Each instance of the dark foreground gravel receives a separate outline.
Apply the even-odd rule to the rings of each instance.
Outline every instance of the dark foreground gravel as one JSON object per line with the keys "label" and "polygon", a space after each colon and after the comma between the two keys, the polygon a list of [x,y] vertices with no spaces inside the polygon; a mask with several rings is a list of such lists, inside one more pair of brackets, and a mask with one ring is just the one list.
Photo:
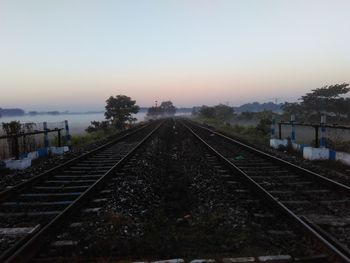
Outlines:
{"label": "dark foreground gravel", "polygon": [[90,203],[90,208],[99,208],[92,211],[86,211],[81,215],[74,218],[62,232],[53,239],[51,244],[44,248],[38,258],[51,258],[57,261],[96,259],[107,261],[112,259],[125,260],[147,260],[167,258],[217,258],[225,256],[253,256],[277,254],[290,254],[294,256],[308,256],[318,254],[318,249],[311,244],[281,216],[270,209],[233,177],[227,179],[228,171],[187,133],[183,126],[175,121],[168,121],[159,134],[124,166],[123,170],[116,172],[114,179],[107,187],[111,191],[95,197],[95,201]]}

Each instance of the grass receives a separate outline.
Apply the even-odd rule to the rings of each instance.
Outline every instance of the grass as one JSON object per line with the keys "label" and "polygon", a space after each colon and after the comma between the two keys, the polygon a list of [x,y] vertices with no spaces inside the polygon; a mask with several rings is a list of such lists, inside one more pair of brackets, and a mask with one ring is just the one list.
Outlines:
{"label": "grass", "polygon": [[267,146],[269,143],[270,136],[259,131],[254,127],[250,126],[233,125],[228,123],[226,123],[220,120],[208,118],[200,117],[194,117],[192,120],[198,123],[202,124],[206,124],[213,127],[218,130],[223,132],[229,135],[240,138],[252,144]]}
{"label": "grass", "polygon": [[95,132],[78,135],[73,135],[71,139],[72,142],[72,146],[76,148],[76,147],[80,147],[85,146],[94,142],[97,141],[108,138],[109,137],[114,136],[120,133],[122,131],[115,129],[110,129],[106,130],[100,130]]}

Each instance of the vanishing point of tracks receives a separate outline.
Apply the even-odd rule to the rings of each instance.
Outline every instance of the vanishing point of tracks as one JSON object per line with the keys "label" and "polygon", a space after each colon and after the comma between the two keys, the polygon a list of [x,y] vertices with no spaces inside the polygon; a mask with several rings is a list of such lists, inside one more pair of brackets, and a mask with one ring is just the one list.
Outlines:
{"label": "vanishing point of tracks", "polygon": [[133,154],[141,146],[158,130],[162,123],[155,122],[143,127],[139,128],[128,133],[123,136],[48,171],[10,189],[0,193],[0,201],[1,247],[0,262],[27,262],[46,241],[49,237],[53,235],[67,219],[75,212],[80,210],[93,194],[99,191],[103,191],[103,184],[109,178],[111,173],[123,165]]}
{"label": "vanishing point of tracks", "polygon": [[345,262],[350,262],[350,212],[349,208],[350,200],[350,187],[331,180],[266,153],[256,149],[241,142],[202,126],[195,124],[191,122],[187,122],[187,127],[195,137],[217,156],[236,174],[273,207],[281,211],[295,224],[299,226],[301,230],[315,241],[338,260]]}

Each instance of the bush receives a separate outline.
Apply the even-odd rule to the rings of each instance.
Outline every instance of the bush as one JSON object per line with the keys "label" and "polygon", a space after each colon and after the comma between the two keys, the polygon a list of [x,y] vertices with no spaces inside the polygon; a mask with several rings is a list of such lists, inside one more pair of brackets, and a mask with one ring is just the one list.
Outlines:
{"label": "bush", "polygon": [[81,135],[73,135],[71,139],[73,148],[74,147],[78,147],[86,145],[94,142],[95,141],[101,140],[114,135],[118,134],[121,131],[114,129],[108,129],[106,130],[100,130],[96,131]]}
{"label": "bush", "polygon": [[91,125],[87,128],[84,130],[88,133],[90,133],[95,132],[100,130],[105,131],[110,127],[109,122],[107,121],[100,121],[102,122],[96,121],[91,121]]}

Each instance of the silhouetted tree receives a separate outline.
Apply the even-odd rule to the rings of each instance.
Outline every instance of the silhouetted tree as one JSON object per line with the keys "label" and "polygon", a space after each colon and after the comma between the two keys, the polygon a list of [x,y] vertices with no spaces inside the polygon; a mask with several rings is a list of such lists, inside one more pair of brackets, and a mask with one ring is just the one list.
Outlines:
{"label": "silhouetted tree", "polygon": [[[21,123],[18,121],[10,121],[12,122],[4,123],[3,121],[2,126],[2,128],[6,135],[17,134],[21,131],[22,127]],[[15,156],[16,146],[17,148],[15,139],[10,137],[10,138],[7,139],[9,147],[9,152],[11,156]]]}
{"label": "silhouetted tree", "polygon": [[176,112],[176,108],[171,101],[165,101],[161,103],[160,108],[162,110],[162,114],[166,116],[174,116]]}
{"label": "silhouetted tree", "polygon": [[319,116],[324,112],[331,112],[339,116],[340,114],[345,113],[338,103],[344,99],[339,96],[349,92],[350,88],[348,88],[349,84],[344,83],[342,84],[338,84],[329,86],[325,86],[321,88],[315,89],[305,95],[301,97],[302,102],[301,103],[302,108],[311,114],[315,114]]}
{"label": "silhouetted tree", "polygon": [[206,118],[215,118],[215,111],[214,107],[211,107],[204,105],[200,108],[199,113],[200,115]]}
{"label": "silhouetted tree", "polygon": [[109,122],[107,121],[91,121],[91,125],[87,126],[89,127],[84,130],[89,133],[95,132],[101,130],[105,131],[107,130],[109,126]]}
{"label": "silhouetted tree", "polygon": [[350,91],[349,84],[343,83],[329,86],[325,86],[321,88],[315,89],[300,98],[301,102],[299,103],[286,103],[282,106],[284,114],[288,118],[292,114],[298,115],[298,118],[311,120],[309,119],[319,120],[320,114],[328,114],[332,113],[340,119],[341,115],[349,115],[350,103],[350,99],[341,97],[341,95],[348,93]]}
{"label": "silhouetted tree", "polygon": [[163,112],[163,110],[159,107],[151,106],[153,107],[148,108],[147,115],[147,117],[152,118],[157,118],[161,116],[162,116]]}
{"label": "silhouetted tree", "polygon": [[131,114],[136,114],[139,110],[139,106],[135,105],[136,101],[131,99],[130,97],[123,95],[118,95],[115,97],[111,96],[106,100],[107,105],[105,106],[106,110],[105,115],[106,119],[111,121],[114,126],[120,129],[123,129],[123,126],[126,121],[133,121],[134,119]]}
{"label": "silhouetted tree", "polygon": [[166,102],[162,102],[159,107],[155,107],[155,106],[148,108],[147,115],[150,118],[154,118],[165,117],[174,116],[176,112],[176,108],[171,101],[164,101]]}
{"label": "silhouetted tree", "polygon": [[223,121],[226,120],[230,119],[233,115],[234,111],[232,107],[223,104],[219,104],[219,105],[214,106],[215,117],[218,119]]}

